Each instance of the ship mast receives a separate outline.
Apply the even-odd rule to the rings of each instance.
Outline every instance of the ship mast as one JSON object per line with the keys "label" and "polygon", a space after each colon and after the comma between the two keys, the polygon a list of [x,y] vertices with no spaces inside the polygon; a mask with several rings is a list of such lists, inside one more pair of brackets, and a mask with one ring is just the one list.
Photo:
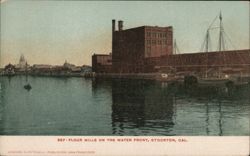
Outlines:
{"label": "ship mast", "polygon": [[209,44],[209,30],[208,28],[206,35],[206,39],[205,48],[205,52],[208,52],[209,48],[208,50]]}
{"label": "ship mast", "polygon": [[180,63],[179,55],[177,55],[176,54],[180,54],[179,47],[178,49],[177,43],[175,38],[173,48],[173,54],[175,55],[176,55],[175,58],[175,62],[174,67],[176,73],[177,69],[176,64]]}
{"label": "ship mast", "polygon": [[[207,30],[206,33],[205,39],[201,48],[201,51],[203,51],[207,53],[207,52],[212,51],[212,44],[210,36],[210,31],[214,29],[219,29],[219,33],[218,50],[220,52],[225,50],[225,49],[224,30],[222,20],[222,13],[220,12],[221,13],[217,16],[215,18],[210,25]],[[206,59],[205,76],[207,79],[208,70],[207,72],[208,68],[207,70],[208,62],[208,53]],[[217,20],[215,19],[218,19],[219,17],[219,25],[218,27],[214,26],[213,26],[215,21]],[[219,78],[220,76],[220,67],[219,69]],[[223,58],[224,60],[224,57]]]}
{"label": "ship mast", "polygon": [[[225,45],[224,30],[222,20],[222,13],[220,12],[221,13],[217,16],[215,18],[210,25],[207,30],[206,33],[205,39],[201,47],[201,48],[200,52],[201,51],[207,52],[212,51],[212,47],[210,35],[210,31],[214,29],[219,29],[219,36],[218,47],[218,51],[224,51],[226,49]],[[215,21],[218,17],[220,22],[218,27],[214,27],[213,25]]]}
{"label": "ship mast", "polygon": [[224,31],[222,23],[222,15],[220,11],[219,21],[220,19],[219,33],[219,42],[218,46],[219,44],[219,49],[218,50],[220,51],[225,50],[225,46],[223,32]]}
{"label": "ship mast", "polygon": [[179,49],[176,42],[176,38],[174,41],[174,54],[178,54],[179,53]]}
{"label": "ship mast", "polygon": [[[213,51],[212,46],[212,44],[210,36],[210,31],[214,30],[215,29],[219,30],[219,36],[217,48],[217,52],[219,52],[219,59],[223,59],[220,61],[220,65],[218,67],[218,76],[221,77],[221,67],[223,66],[227,66],[226,62],[225,53],[226,52],[222,52],[229,48],[226,41],[230,41],[229,42],[233,48],[233,49],[237,49],[233,43],[230,38],[225,31],[223,26],[222,15],[221,11],[220,10],[220,14],[216,16],[208,28],[206,32],[206,35],[201,47],[200,51],[206,52]],[[208,57],[209,55],[207,54],[206,60],[207,59],[205,68],[206,74],[205,72],[205,77],[207,77],[208,62],[209,58]],[[216,22],[218,18],[219,19],[219,23],[218,26],[214,26],[215,20]]]}
{"label": "ship mast", "polygon": [[209,77],[208,76],[208,66],[207,68],[208,64],[208,55],[210,42],[208,41],[210,41],[209,28],[207,30],[205,42],[205,45],[206,59],[205,74],[205,78]]}
{"label": "ship mast", "polygon": [[[225,45],[224,36],[223,35],[224,31],[222,23],[222,16],[221,11],[219,17],[220,22],[219,31],[219,42],[218,47],[219,45],[218,50],[220,52],[226,50],[225,49]],[[219,67],[219,72],[218,70],[219,74],[219,78],[221,78],[221,67]],[[226,59],[224,57],[225,56],[221,56],[223,57],[223,59]],[[225,61],[225,60],[223,62],[224,65]],[[225,54],[222,52],[223,54],[221,55]]]}

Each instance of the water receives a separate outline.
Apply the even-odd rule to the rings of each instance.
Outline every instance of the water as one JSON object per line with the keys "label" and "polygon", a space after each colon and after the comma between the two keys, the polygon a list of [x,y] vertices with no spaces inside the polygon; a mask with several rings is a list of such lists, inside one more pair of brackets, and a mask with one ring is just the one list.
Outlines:
{"label": "water", "polygon": [[174,135],[207,136],[249,135],[249,112],[250,108],[249,87],[237,88],[228,91],[226,88],[204,87],[200,87],[193,89],[185,89],[181,86],[168,85],[163,83],[149,81],[127,80],[95,80],[80,78],[62,78],[40,77],[29,77],[28,80],[32,87],[29,92],[22,87],[26,84],[25,77],[21,76],[15,76],[10,78],[6,77],[0,77],[1,88],[0,93],[0,135],[96,135],[127,135],[131,136],[144,135],[156,136],[163,135],[170,136]]}

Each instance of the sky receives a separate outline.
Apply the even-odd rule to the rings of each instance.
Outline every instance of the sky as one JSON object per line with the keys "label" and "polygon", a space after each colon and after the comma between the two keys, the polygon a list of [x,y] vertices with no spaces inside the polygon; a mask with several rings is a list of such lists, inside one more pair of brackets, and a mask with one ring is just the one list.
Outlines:
{"label": "sky", "polygon": [[[44,64],[61,65],[66,61],[78,65],[91,65],[91,57],[93,53],[107,54],[111,52],[111,41],[112,19],[120,20],[124,20],[124,29],[127,29],[144,25],[157,26],[173,26],[174,30],[174,37],[177,41],[178,46],[181,53],[199,52],[205,36],[206,30],[217,15],[222,12],[224,28],[234,46],[238,49],[249,49],[249,2],[233,1],[235,2],[225,1],[219,1],[199,2],[193,1],[189,2],[179,1],[112,1],[79,1],[39,0],[35,1],[21,0],[5,0],[0,3],[1,14],[0,33],[1,40],[0,63],[2,67],[8,63],[17,64],[22,53],[30,64]],[[211,32],[212,46],[216,51],[218,39],[218,32],[216,28]],[[228,41],[228,49],[234,49],[234,47]],[[215,21],[215,27],[219,24]]]}

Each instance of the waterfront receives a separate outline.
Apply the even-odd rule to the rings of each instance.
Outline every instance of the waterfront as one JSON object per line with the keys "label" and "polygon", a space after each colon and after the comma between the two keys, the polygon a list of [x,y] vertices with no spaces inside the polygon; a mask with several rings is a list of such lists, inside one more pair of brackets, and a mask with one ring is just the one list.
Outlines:
{"label": "waterfront", "polygon": [[27,77],[32,88],[29,92],[22,87],[26,84],[26,76],[14,76],[12,77],[0,77],[1,88],[0,111],[0,134],[3,135],[104,135],[128,135],[132,136],[143,135],[165,135],[169,136],[176,135],[222,136],[233,135],[249,135],[249,112],[250,108],[249,87],[237,88],[230,90],[223,88],[208,87],[204,88],[198,87],[198,88],[186,90],[181,86],[173,86],[158,82],[151,81],[129,80],[104,80],[77,78]]}

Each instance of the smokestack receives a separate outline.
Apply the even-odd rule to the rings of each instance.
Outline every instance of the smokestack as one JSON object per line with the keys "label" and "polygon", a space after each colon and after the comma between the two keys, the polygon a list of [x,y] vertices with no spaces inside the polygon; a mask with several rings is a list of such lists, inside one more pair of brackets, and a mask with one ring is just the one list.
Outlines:
{"label": "smokestack", "polygon": [[112,33],[115,32],[115,28],[116,30],[115,25],[116,21],[113,19],[112,22]]}
{"label": "smokestack", "polygon": [[118,21],[118,30],[121,31],[123,30],[123,21],[119,20],[121,21]]}

